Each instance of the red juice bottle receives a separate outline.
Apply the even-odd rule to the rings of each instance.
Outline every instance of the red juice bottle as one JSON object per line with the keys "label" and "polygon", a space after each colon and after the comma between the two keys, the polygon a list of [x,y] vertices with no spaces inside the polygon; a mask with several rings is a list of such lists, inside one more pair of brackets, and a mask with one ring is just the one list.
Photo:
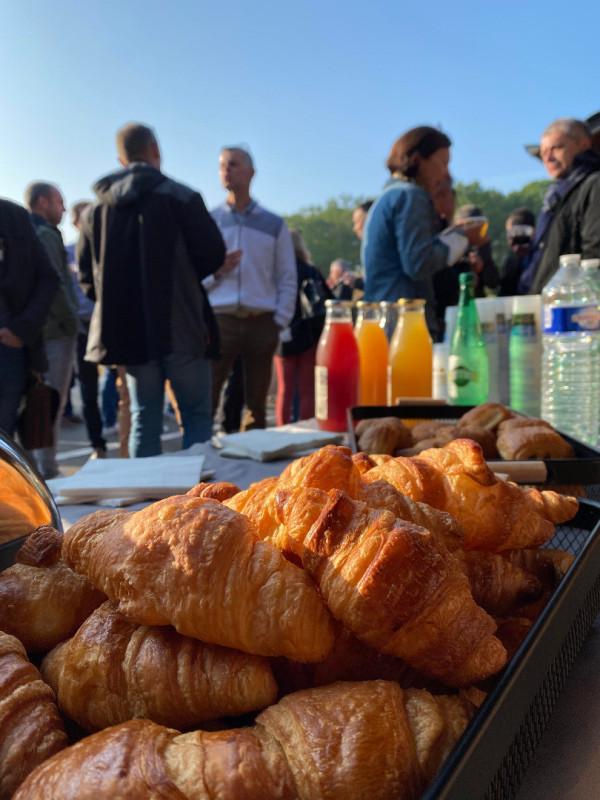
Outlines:
{"label": "red juice bottle", "polygon": [[358,405],[360,398],[360,363],[358,346],[354,334],[350,302],[329,300],[326,303],[326,322],[316,351],[315,374],[315,413],[320,429],[338,432],[347,430],[346,408]]}

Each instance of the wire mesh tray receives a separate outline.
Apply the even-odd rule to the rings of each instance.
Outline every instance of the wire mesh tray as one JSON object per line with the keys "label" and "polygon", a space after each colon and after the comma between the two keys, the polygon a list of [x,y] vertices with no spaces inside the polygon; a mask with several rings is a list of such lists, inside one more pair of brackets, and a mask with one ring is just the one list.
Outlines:
{"label": "wire mesh tray", "polygon": [[573,664],[600,608],[600,504],[582,499],[578,514],[569,524],[558,526],[549,546],[564,549],[577,556],[544,610],[489,694],[452,753],[421,800],[510,800],[518,789]]}
{"label": "wire mesh tray", "polygon": [[[559,432],[573,447],[575,457],[568,459],[546,459],[538,461],[504,461],[488,462],[493,470],[507,472],[512,480],[519,483],[553,485],[582,485],[586,487],[586,494],[589,499],[600,500],[600,450],[560,431]],[[442,403],[430,404],[403,404],[389,407],[381,406],[358,406],[347,409],[349,442],[354,453],[358,450],[354,427],[359,420],[392,416],[396,416],[402,419],[433,419],[452,422],[458,419],[474,406],[453,406]]]}

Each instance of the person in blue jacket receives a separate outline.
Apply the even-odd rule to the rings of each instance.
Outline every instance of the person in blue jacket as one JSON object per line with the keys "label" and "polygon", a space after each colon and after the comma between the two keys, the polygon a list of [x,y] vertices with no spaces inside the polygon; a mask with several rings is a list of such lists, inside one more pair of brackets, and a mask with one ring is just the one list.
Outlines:
{"label": "person in blue jacket", "polygon": [[438,234],[434,198],[451,179],[448,167],[451,142],[444,132],[428,126],[419,126],[406,132],[393,144],[386,165],[390,173],[390,179],[369,211],[365,224],[361,252],[361,260],[365,269],[365,300],[394,302],[401,298],[422,298],[426,300],[425,312],[428,326],[433,339],[438,339],[438,321],[436,317],[432,279],[435,274],[454,264],[468,249],[479,245],[477,231],[450,227]]}

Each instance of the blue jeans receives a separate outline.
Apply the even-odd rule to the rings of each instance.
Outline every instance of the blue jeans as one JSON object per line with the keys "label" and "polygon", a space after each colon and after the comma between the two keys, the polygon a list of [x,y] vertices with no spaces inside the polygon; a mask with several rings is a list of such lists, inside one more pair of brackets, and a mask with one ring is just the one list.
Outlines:
{"label": "blue jeans", "polygon": [[117,370],[113,367],[107,367],[104,374],[101,391],[102,403],[102,414],[105,427],[109,428],[114,426],[117,421],[117,412],[119,397],[116,386]]}
{"label": "blue jeans", "polygon": [[14,434],[18,407],[25,388],[28,373],[25,348],[10,347],[0,343],[0,428],[12,437]]}
{"label": "blue jeans", "polygon": [[154,360],[145,364],[125,367],[127,384],[130,396],[131,430],[129,441],[129,457],[147,457],[161,454],[161,436],[163,423],[164,387],[166,379],[170,381],[180,411],[183,430],[183,450],[195,443],[207,441],[212,436],[211,362],[204,358],[175,353],[159,360]]}

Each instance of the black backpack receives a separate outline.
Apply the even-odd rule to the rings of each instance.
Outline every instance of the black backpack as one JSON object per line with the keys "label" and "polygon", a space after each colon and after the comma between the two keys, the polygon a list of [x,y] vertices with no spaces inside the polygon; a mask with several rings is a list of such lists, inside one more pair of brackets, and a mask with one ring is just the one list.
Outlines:
{"label": "black backpack", "polygon": [[308,277],[301,282],[298,290],[301,313],[301,318],[305,320],[317,317],[324,317],[326,311],[325,306],[325,302],[331,295],[325,292],[323,282],[312,277]]}

